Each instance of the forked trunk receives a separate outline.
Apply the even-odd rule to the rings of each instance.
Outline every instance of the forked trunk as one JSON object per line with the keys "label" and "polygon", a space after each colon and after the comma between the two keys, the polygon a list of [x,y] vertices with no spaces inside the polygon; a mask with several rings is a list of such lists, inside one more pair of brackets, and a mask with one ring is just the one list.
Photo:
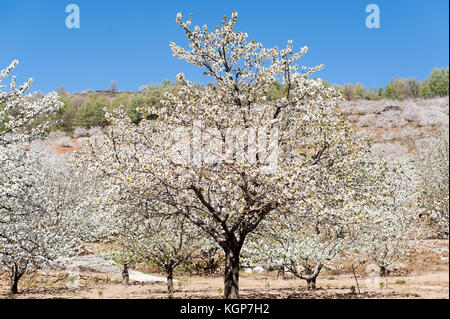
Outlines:
{"label": "forked trunk", "polygon": [[316,290],[316,277],[312,277],[314,278],[307,279],[307,290]]}
{"label": "forked trunk", "polygon": [[240,249],[230,249],[225,251],[226,257],[225,263],[224,284],[224,295],[225,299],[239,299],[239,259]]}

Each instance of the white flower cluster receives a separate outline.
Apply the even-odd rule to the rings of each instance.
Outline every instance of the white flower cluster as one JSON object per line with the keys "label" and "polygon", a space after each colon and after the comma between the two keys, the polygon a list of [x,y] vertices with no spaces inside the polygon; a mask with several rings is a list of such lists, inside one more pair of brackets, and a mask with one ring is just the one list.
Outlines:
{"label": "white flower cluster", "polygon": [[[58,96],[56,92],[52,92],[42,96],[37,93],[26,94],[26,91],[30,89],[33,81],[31,78],[21,86],[17,88],[16,79],[13,75],[10,84],[10,91],[5,91],[6,85],[0,85],[0,145],[26,141],[41,136],[45,130],[51,123],[47,121],[41,123],[37,123],[40,117],[51,114],[62,106],[62,102],[58,101]],[[6,69],[0,72],[0,84],[8,77],[14,68],[18,65],[18,61],[14,60]]]}
{"label": "white flower cluster", "polygon": [[[0,269],[9,271],[11,280],[11,292],[16,293],[18,289],[18,282],[23,275],[42,268],[50,267],[62,259],[78,252],[83,242],[91,239],[98,230],[99,224],[88,207],[84,205],[86,197],[95,197],[96,188],[93,180],[83,173],[68,164],[68,159],[48,152],[26,151],[24,142],[43,136],[50,123],[44,119],[62,105],[55,92],[40,97],[37,93],[26,95],[25,93],[30,87],[32,80],[28,80],[23,86],[17,88],[14,76],[10,85],[11,91],[0,91]],[[0,82],[6,78],[18,63],[15,59],[12,64],[0,73]]]}
{"label": "white flower cluster", "polygon": [[96,230],[99,223],[90,212],[89,208],[83,205],[86,197],[94,197],[96,190],[88,176],[70,166],[61,156],[47,152],[24,151],[21,145],[7,147],[0,147],[0,268],[7,269],[10,273],[12,284],[12,293],[17,292],[17,283],[24,273],[30,273],[38,269],[47,268],[59,263],[62,258],[68,257],[79,252],[83,243],[92,239],[92,235]]}

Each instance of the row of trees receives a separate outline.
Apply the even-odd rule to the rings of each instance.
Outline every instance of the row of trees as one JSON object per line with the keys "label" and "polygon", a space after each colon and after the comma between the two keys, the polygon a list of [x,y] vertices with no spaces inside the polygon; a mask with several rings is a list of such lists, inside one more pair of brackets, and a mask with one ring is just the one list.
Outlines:
{"label": "row of trees", "polygon": [[[170,43],[174,55],[203,69],[211,84],[201,88],[178,73],[179,88],[165,91],[160,102],[135,108],[139,122],[123,107],[104,110],[107,123],[103,137],[90,140],[87,146],[68,161],[25,151],[23,142],[34,136],[43,135],[50,123],[36,127],[28,124],[62,107],[55,93],[43,97],[26,96],[12,84],[10,92],[1,92],[0,99],[5,126],[0,132],[0,159],[3,165],[0,174],[0,264],[11,272],[11,291],[16,293],[18,280],[26,272],[49,266],[79,252],[86,241],[105,241],[109,256],[122,266],[124,283],[128,283],[128,270],[132,263],[149,262],[166,272],[169,294],[173,292],[173,272],[195,254],[221,249],[224,256],[224,298],[239,298],[239,271],[242,263],[281,266],[306,281],[312,290],[321,268],[338,266],[344,258],[372,259],[386,273],[388,265],[417,247],[426,223],[416,213],[414,201],[418,199],[415,174],[407,164],[390,164],[372,156],[364,146],[358,144],[347,122],[339,117],[338,104],[343,99],[340,92],[312,78],[312,74],[324,67],[306,68],[299,72],[297,62],[307,51],[294,52],[290,40],[285,48],[266,48],[254,41],[247,41],[248,35],[234,30],[238,14],[234,12],[230,20],[225,16],[221,26],[210,33],[207,27],[193,27],[178,14],[176,21],[189,40],[189,50]],[[447,209],[447,214],[429,214],[431,218],[448,228],[448,204],[432,209]],[[283,88],[277,98],[269,98],[277,79]],[[14,65],[1,72],[2,79],[9,75]],[[53,170],[54,165],[65,171]]]}
{"label": "row of trees", "polygon": [[[152,106],[160,106],[160,102],[166,92],[176,92],[182,87],[182,83],[165,80],[157,86],[152,84],[141,87],[142,93],[129,93],[123,92],[110,99],[99,93],[92,92],[81,102],[74,97],[67,94],[64,89],[60,89],[61,100],[64,104],[53,117],[59,123],[53,127],[72,133],[76,127],[103,127],[108,124],[105,115],[105,108],[111,111],[122,105],[135,124],[141,120],[141,116],[137,109]],[[413,78],[395,78],[383,88],[376,88],[367,89],[360,83],[353,84],[347,83],[343,86],[330,84],[324,81],[325,87],[333,86],[336,90],[341,91],[345,100],[369,99],[367,100],[391,99],[402,100],[408,98],[429,98],[448,95],[449,79],[449,68],[434,68],[428,79],[421,82]],[[264,94],[271,100],[280,99],[285,93],[286,87],[276,79]],[[195,84],[200,89],[204,88],[200,83]],[[111,92],[117,92],[113,88]]]}
{"label": "row of trees", "polygon": [[332,85],[337,89],[341,91],[346,100],[355,100],[360,99],[377,100],[385,98],[390,99],[401,100],[409,98],[428,98],[448,96],[449,90],[449,67],[445,68],[434,68],[429,77],[421,82],[414,78],[402,79],[404,78],[398,78],[392,79],[384,88],[373,88],[367,89],[360,83],[353,84],[347,83],[343,86],[337,85]]}

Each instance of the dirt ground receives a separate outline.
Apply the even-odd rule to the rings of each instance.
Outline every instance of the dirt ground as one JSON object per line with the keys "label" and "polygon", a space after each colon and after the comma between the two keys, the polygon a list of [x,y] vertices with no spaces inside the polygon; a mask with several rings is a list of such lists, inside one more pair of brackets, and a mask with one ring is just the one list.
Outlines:
{"label": "dirt ground", "polygon": [[[415,299],[430,298],[449,298],[449,267],[448,263],[432,253],[414,255],[410,262],[399,267],[392,272],[387,279],[370,276],[371,265],[359,265],[356,269],[357,285],[349,263],[339,270],[322,272],[317,281],[317,291],[306,291],[306,281],[286,275],[286,279],[277,278],[277,271],[261,274],[240,272],[240,293],[242,298],[290,298],[309,299],[320,298],[335,299],[358,298],[411,298]],[[77,282],[72,282],[67,272],[40,272],[24,277],[19,284],[20,293],[13,296],[9,294],[9,284],[6,274],[0,275],[0,298],[109,298],[134,299],[148,298],[157,299],[168,298],[166,283],[160,282],[144,283],[132,282],[127,286],[121,285],[121,279],[119,275],[104,274],[81,269]],[[213,275],[196,275],[180,274],[176,277],[174,298],[223,298],[223,282],[220,273]],[[153,275],[164,277],[162,273],[140,268],[140,270]],[[448,241],[441,241],[440,246],[448,246]]]}

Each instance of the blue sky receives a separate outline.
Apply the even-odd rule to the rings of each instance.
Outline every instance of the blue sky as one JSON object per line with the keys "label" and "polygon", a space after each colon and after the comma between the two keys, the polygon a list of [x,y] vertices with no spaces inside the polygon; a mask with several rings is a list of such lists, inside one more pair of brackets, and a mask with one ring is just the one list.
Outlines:
{"label": "blue sky", "polygon": [[[31,75],[35,78],[33,89],[45,92],[57,89],[62,84],[70,93],[88,89],[108,89],[111,80],[117,80],[119,90],[137,90],[141,84],[158,83],[165,79],[174,79],[177,72],[184,72],[189,80],[206,82],[199,69],[173,57],[168,44],[171,40],[178,44],[185,44],[184,35],[175,22],[175,16],[180,10],[186,16],[190,13],[194,13],[193,24],[206,24],[211,28],[219,24],[223,15],[231,16],[233,9],[240,13],[237,29],[249,33],[249,38],[262,42],[265,47],[284,46],[289,39],[294,40],[294,48],[298,50],[306,44],[310,49],[301,63],[305,65],[312,66],[323,63],[326,68],[317,75],[332,83],[361,82],[367,87],[383,86],[393,77],[415,77],[420,80],[427,78],[433,67],[449,66],[449,7],[448,0],[415,1],[411,0],[372,0],[312,1],[308,0],[262,1],[209,1],[87,0],[0,0],[0,67],[4,68],[14,58],[19,59],[20,63],[15,73],[21,82]],[[381,28],[369,29],[364,25],[367,14],[364,7],[375,2],[380,8]],[[67,14],[64,9],[72,2],[80,7],[81,25],[80,29],[68,29],[65,25]]]}

